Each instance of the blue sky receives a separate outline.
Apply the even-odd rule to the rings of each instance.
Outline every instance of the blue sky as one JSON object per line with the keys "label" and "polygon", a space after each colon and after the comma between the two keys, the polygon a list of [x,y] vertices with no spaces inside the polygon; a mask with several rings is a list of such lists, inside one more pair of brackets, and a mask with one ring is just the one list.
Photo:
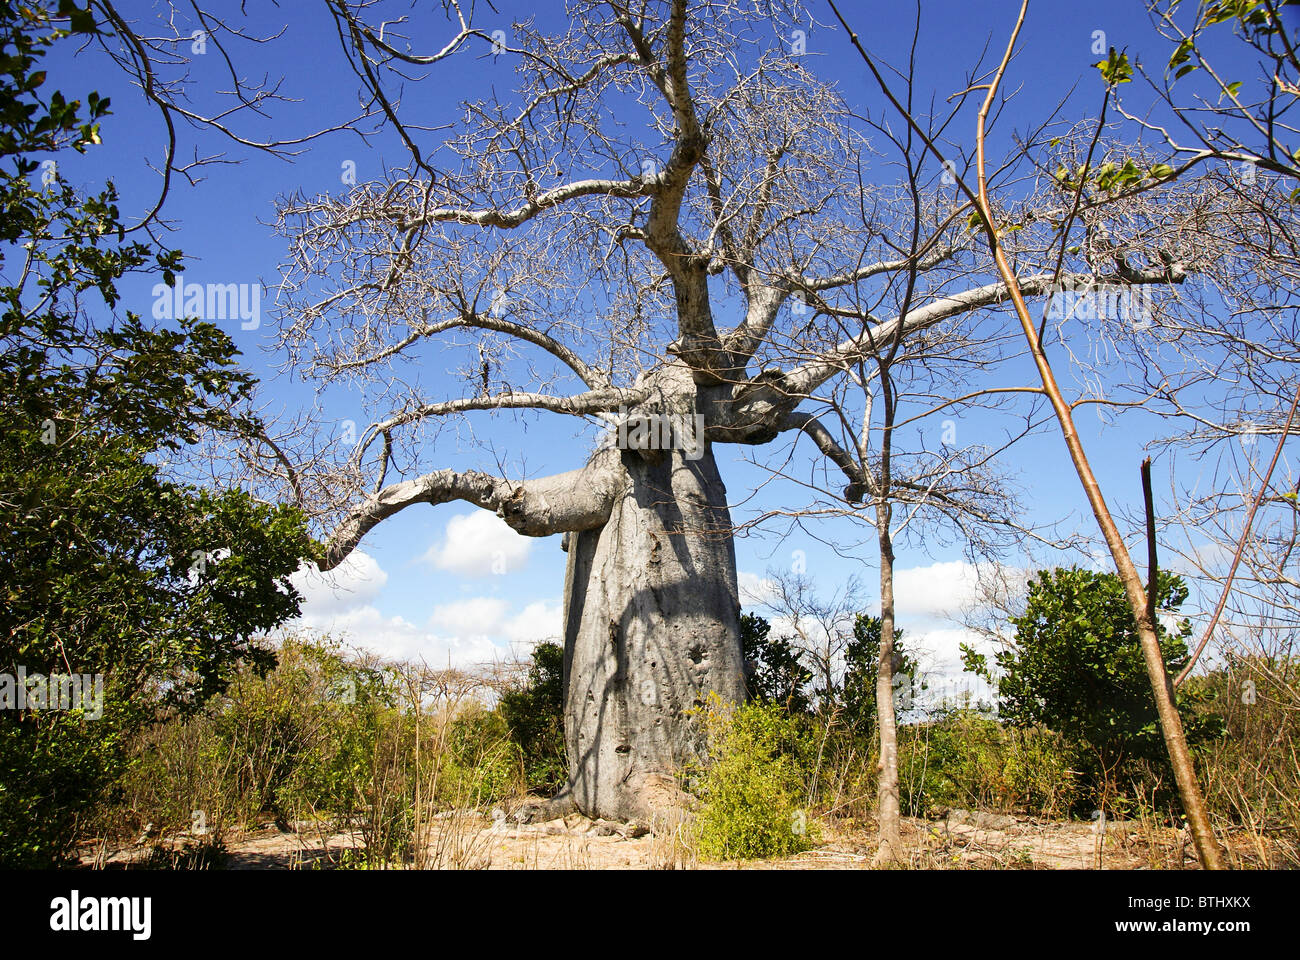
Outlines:
{"label": "blue sky", "polygon": [[[307,626],[344,634],[385,654],[460,663],[484,659],[557,633],[564,560],[557,538],[528,541],[480,510],[455,504],[410,509],[372,531],[333,587],[305,580]],[[360,182],[408,159],[389,134],[367,146],[351,133],[336,133],[312,142],[290,163],[206,135],[182,129],[183,151],[206,156],[223,151],[238,164],[209,166],[198,186],[175,183],[164,212],[176,229],[167,240],[189,258],[185,281],[204,283],[260,283],[266,288],[260,328],[246,331],[236,319],[224,325],[260,378],[271,409],[290,412],[316,403],[329,419],[361,421],[357,399],[340,390],[317,398],[309,386],[278,371],[284,358],[272,350],[275,317],[271,299],[285,248],[269,227],[277,195],[345,191],[340,172],[353,162]],[[1157,63],[1164,48],[1135,0],[1106,0],[1089,4],[1034,3],[1006,84],[1018,94],[998,133],[1002,137],[1049,114],[1064,100],[1065,118],[1094,116],[1102,94],[1094,47],[1117,46]],[[301,102],[272,105],[271,116],[239,127],[248,138],[295,135],[345,120],[356,91],[330,20],[316,3],[250,4],[249,32],[284,33],[270,45],[234,44],[244,74],[284,76],[283,92]],[[59,160],[64,177],[88,190],[109,177],[119,186],[126,220],[150,207],[158,191],[163,128],[155,111],[92,49],[74,59],[66,47],[49,62],[53,85],[68,93],[94,89],[112,98],[113,114],[103,126],[104,148]],[[933,670],[952,674],[957,641],[968,636],[947,617],[970,592],[971,570],[955,547],[899,550],[899,619],[918,643],[931,649]],[[918,54],[919,87],[941,99],[963,86],[964,70],[987,41],[996,61],[1019,5],[1008,0],[977,2],[926,3]],[[742,586],[755,589],[769,568],[785,569],[801,550],[808,574],[830,595],[852,574],[862,578],[866,608],[875,609],[875,552],[861,527],[829,520],[816,529],[820,539],[866,543],[855,562],[808,535],[745,537],[736,542]],[[1028,493],[1029,519],[1092,532],[1093,523],[1056,429],[1019,447],[1010,462]],[[433,125],[455,122],[458,100],[511,89],[514,65],[509,55],[492,57],[482,44],[471,44],[453,59],[433,67],[431,81],[411,85],[402,110]],[[1113,509],[1140,504],[1138,465],[1156,426],[1139,414],[1108,427],[1086,409],[1078,420]],[[533,418],[523,424],[482,415],[475,421],[503,450],[527,452],[529,470],[537,474],[575,468],[590,445],[564,417]],[[807,32],[807,55],[820,75],[839,84],[848,101],[863,110],[878,110],[881,98],[841,30],[816,27]],[[873,53],[892,63],[903,63],[914,25],[908,4],[846,2],[841,6]],[[563,23],[560,4],[502,2],[498,14],[480,4],[474,25],[509,32],[514,19],[530,17],[541,27]],[[721,445],[716,451],[732,499],[739,502],[768,475],[740,460],[743,450]],[[216,56],[195,56],[188,89],[199,107],[214,102],[212,91],[227,89]],[[738,512],[799,503],[799,489],[775,483]],[[152,281],[124,286],[126,308],[150,313]],[[459,449],[445,449],[449,467],[485,466]],[[1002,372],[1006,385],[1031,382],[1025,369]],[[439,47],[449,33],[434,29],[422,46]],[[959,122],[973,144],[974,107]],[[445,372],[433,365],[426,378],[434,393]],[[814,3],[818,20],[831,23],[830,8]],[[994,429],[978,420],[960,425],[962,430]]]}

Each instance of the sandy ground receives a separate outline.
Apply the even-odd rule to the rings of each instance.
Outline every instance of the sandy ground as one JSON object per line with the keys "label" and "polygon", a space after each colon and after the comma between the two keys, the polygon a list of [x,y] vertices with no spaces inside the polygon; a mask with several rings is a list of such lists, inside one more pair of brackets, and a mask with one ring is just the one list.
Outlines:
{"label": "sandy ground", "polygon": [[[860,869],[869,866],[874,850],[873,823],[842,822],[821,823],[822,842],[816,848],[784,859],[717,863],[700,862],[686,844],[672,834],[649,835],[634,825],[594,821],[578,815],[536,824],[511,824],[500,814],[469,811],[440,815],[430,828],[421,867],[458,869]],[[1138,822],[1111,822],[1102,831],[1096,823],[1046,822],[989,813],[954,810],[937,820],[904,819],[904,845],[910,854],[906,867],[935,869],[1195,869],[1192,847],[1183,833]],[[289,825],[264,824],[257,830],[226,837],[225,869],[331,869],[363,844],[359,832],[327,832],[318,825],[302,822]],[[87,849],[84,864],[123,868],[141,862],[152,844],[137,844],[118,849]],[[1229,840],[1243,865],[1283,866],[1270,851],[1251,849],[1251,843]],[[184,849],[194,838],[174,838],[159,842],[163,849]]]}

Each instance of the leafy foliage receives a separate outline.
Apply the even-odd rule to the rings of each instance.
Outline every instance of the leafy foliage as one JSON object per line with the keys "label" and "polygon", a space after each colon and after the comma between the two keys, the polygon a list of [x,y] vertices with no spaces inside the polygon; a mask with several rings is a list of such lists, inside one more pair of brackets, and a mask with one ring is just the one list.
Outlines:
{"label": "leafy foliage", "polygon": [[[1148,677],[1136,633],[1136,622],[1118,576],[1074,568],[1040,572],[1030,585],[1025,613],[1011,621],[1017,630],[1013,647],[995,654],[996,669],[991,669],[985,657],[963,647],[965,667],[997,685],[1000,719],[1018,726],[1043,725],[1088,748],[1079,759],[1094,758],[1091,780],[1108,780],[1127,757],[1161,763],[1165,756]],[[1187,661],[1191,622],[1182,618],[1171,631],[1162,623],[1157,628],[1166,669],[1175,674]],[[1191,710],[1193,698],[1183,694],[1178,703],[1190,743],[1216,735],[1222,729],[1216,717]],[[1158,577],[1157,604],[1168,616],[1184,602],[1189,592],[1180,577],[1161,570]]]}
{"label": "leafy foliage", "polygon": [[[108,101],[92,93],[85,104],[42,90],[47,75],[35,66],[48,48],[74,31],[94,29],[88,13],[65,0],[57,9],[71,27],[55,29],[46,5],[0,3],[0,54],[7,67],[0,85],[0,160],[13,163],[0,171],[0,241],[21,246],[24,261],[18,278],[0,289],[0,623],[0,672],[104,674],[104,716],[93,721],[64,712],[8,711],[1,717],[0,864],[52,865],[68,854],[76,811],[120,773],[120,737],[147,720],[160,705],[193,709],[226,683],[241,662],[270,666],[274,657],[255,643],[256,635],[297,614],[300,600],[287,578],[316,549],[297,510],[260,505],[241,492],[204,490],[168,478],[156,463],[161,455],[181,451],[206,426],[246,433],[258,425],[229,411],[252,390],[253,379],[236,367],[237,350],[214,325],[186,320],[173,329],[150,329],[137,317],[89,319],[93,299],[104,316],[118,303],[117,282],[130,272],[160,271],[170,279],[181,254],[126,240],[111,183],[97,196],[82,198],[36,157],[69,148],[81,151],[100,142],[98,120],[108,113]],[[39,190],[28,179],[39,168],[46,184]]]}
{"label": "leafy foliage", "polygon": [[496,802],[517,793],[520,785],[521,750],[512,739],[506,721],[498,712],[479,707],[468,711],[451,723],[439,790],[452,804],[476,806]]}
{"label": "leafy foliage", "polygon": [[209,835],[217,840],[227,831],[267,820],[313,822],[326,832],[336,829],[359,830],[361,844],[343,866],[377,867],[412,862],[422,838],[427,843],[434,812],[495,803],[519,791],[521,751],[510,741],[504,719],[478,702],[426,701],[419,670],[348,655],[330,641],[289,640],[280,648],[278,665],[262,677],[246,666],[222,695],[215,697],[197,714],[172,717],[137,734],[130,745],[133,762],[118,805],[104,813],[106,826],[128,824],[135,830],[150,822],[165,836],[188,831],[194,811],[203,811]]}
{"label": "leafy foliage", "polygon": [[[875,685],[879,670],[879,654],[881,638],[881,619],[867,614],[859,614],[854,618],[853,634],[845,645],[842,671],[830,691],[809,690],[815,674],[804,665],[800,652],[787,637],[772,637],[770,623],[759,615],[746,614],[741,617],[741,637],[743,653],[748,665],[747,683],[750,694],[759,702],[780,704],[793,714],[808,714],[813,708],[814,699],[826,708],[837,710],[840,717],[851,730],[862,736],[870,736],[875,729],[876,705]],[[907,655],[903,647],[903,629],[895,629],[895,677],[906,676],[908,685],[919,684],[919,669],[915,660]]]}
{"label": "leafy foliage", "polygon": [[1108,58],[1095,64],[1105,82],[1112,86],[1132,81],[1132,67],[1126,52],[1118,51],[1112,47],[1108,51]]}
{"label": "leafy foliage", "polygon": [[798,652],[793,646],[789,638],[772,637],[770,623],[756,614],[745,614],[741,616],[740,631],[743,655],[748,667],[746,677],[749,694],[761,703],[782,703],[789,711],[797,713],[805,712],[810,708],[811,700],[806,688],[813,675],[802,663]]}
{"label": "leafy foliage", "polygon": [[701,856],[713,859],[740,859],[788,856],[816,843],[817,829],[807,813],[806,771],[812,768],[817,745],[809,726],[777,704],[756,702],[737,707],[724,707],[714,694],[703,710],[703,719],[710,745],[710,761],[696,787],[702,802],[697,821]]}
{"label": "leafy foliage", "polygon": [[567,779],[568,771],[564,735],[564,701],[563,648],[554,642],[541,642],[533,650],[526,683],[521,689],[508,691],[500,698],[499,711],[508,728],[510,736],[522,752],[525,782],[528,789],[545,793],[558,789]]}
{"label": "leafy foliage", "polygon": [[[875,730],[877,714],[876,684],[879,674],[879,668],[882,622],[879,617],[860,614],[855,618],[853,636],[846,647],[844,680],[841,697],[844,720],[858,735],[869,735]],[[906,683],[908,691],[919,683],[919,670],[916,661],[907,655],[903,645],[903,630],[895,628],[893,672],[896,692]]]}
{"label": "leafy foliage", "polygon": [[[1194,5],[1183,6],[1183,0],[1148,0],[1148,10],[1172,47],[1165,70],[1163,99],[1206,150],[1236,163],[1249,162],[1293,180],[1300,179],[1300,150],[1286,140],[1292,130],[1274,120],[1294,109],[1300,89],[1300,33],[1296,28],[1298,0],[1202,0]],[[1120,73],[1132,70],[1124,54],[1116,64],[1113,50],[1111,58],[1096,65],[1113,93]],[[1230,73],[1225,62],[1212,63],[1229,31],[1239,47]],[[1174,85],[1198,71],[1198,91],[1180,102],[1173,98]],[[1247,62],[1261,67],[1253,77],[1242,78],[1233,74]],[[1290,191],[1291,204],[1300,203],[1300,186]],[[1195,167],[1192,162],[1180,166],[1179,175]]]}
{"label": "leafy foliage", "polygon": [[905,814],[923,816],[940,806],[1027,812],[1037,816],[1058,816],[1075,806],[1077,787],[1071,768],[1072,752],[1066,739],[1041,727],[1009,727],[975,710],[957,709],[932,722],[901,727],[899,757],[900,799]]}

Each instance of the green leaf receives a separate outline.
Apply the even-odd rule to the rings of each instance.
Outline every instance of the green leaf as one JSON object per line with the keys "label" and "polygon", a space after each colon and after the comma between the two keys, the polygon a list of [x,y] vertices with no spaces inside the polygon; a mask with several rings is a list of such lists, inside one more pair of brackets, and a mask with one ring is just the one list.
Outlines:
{"label": "green leaf", "polygon": [[1224,22],[1232,18],[1236,15],[1234,4],[1225,2],[1213,5],[1208,8],[1205,13],[1207,25],[1212,25]]}
{"label": "green leaf", "polygon": [[70,15],[70,28],[72,32],[94,34],[99,32],[94,15],[87,9],[73,9]]}
{"label": "green leaf", "polygon": [[1107,60],[1098,62],[1094,65],[1100,72],[1106,83],[1111,86],[1132,81],[1132,68],[1126,53],[1117,51],[1112,47],[1109,52]]}

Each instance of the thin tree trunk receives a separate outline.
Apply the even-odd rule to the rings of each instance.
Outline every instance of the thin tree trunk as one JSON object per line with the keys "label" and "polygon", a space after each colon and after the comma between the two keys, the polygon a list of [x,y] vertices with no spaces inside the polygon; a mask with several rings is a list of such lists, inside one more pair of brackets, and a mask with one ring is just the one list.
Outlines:
{"label": "thin tree trunk", "polygon": [[881,633],[876,691],[877,714],[880,745],[878,767],[878,829],[879,845],[873,861],[876,866],[897,862],[901,856],[901,824],[897,746],[897,722],[894,701],[895,621],[893,578],[894,558],[891,533],[892,511],[888,501],[877,504],[877,525],[880,560]]}
{"label": "thin tree trunk", "polygon": [[990,84],[978,118],[977,143],[978,204],[999,274],[1007,287],[1046,392],[1056,414],[1070,456],[1116,566],[1136,621],[1139,641],[1149,675],[1161,728],[1187,819],[1192,832],[1201,866],[1207,869],[1224,869],[1222,852],[1216,840],[1195,771],[1161,650],[1155,624],[1149,614],[1148,601],[1141,579],[1107,505],[1080,440],[1069,405],[1065,402],[1047,359],[1014,272],[1001,245],[988,197],[984,155],[985,122],[1024,19],[1028,0],[1023,0],[1020,14],[1000,66]]}

